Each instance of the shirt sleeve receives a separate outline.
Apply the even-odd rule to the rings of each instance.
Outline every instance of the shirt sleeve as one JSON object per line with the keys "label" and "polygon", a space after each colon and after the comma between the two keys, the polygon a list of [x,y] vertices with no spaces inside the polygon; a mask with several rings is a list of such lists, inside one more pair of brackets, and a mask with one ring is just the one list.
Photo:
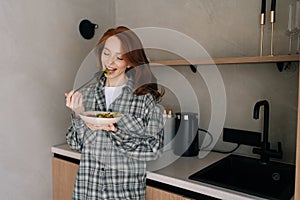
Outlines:
{"label": "shirt sleeve", "polygon": [[[73,149],[78,151],[81,152],[83,147],[83,143],[85,143],[87,139],[93,132],[93,131],[88,128],[80,117],[76,117],[74,112],[72,112],[71,115],[71,124],[67,131],[66,136],[66,141],[69,146]],[[83,96],[83,104],[85,108],[85,109],[90,110],[92,109],[92,105],[94,92],[94,88],[92,85],[90,88],[86,88],[82,90]]]}
{"label": "shirt sleeve", "polygon": [[154,160],[158,158],[161,153],[161,150],[163,146],[163,121],[161,109],[157,104],[152,102],[152,103],[148,105],[143,118],[131,115],[124,115],[121,119],[117,124],[117,132],[109,132],[109,135],[115,147],[121,152],[127,156],[131,157],[135,159],[146,161]]}
{"label": "shirt sleeve", "polygon": [[82,119],[77,117],[75,117],[74,113],[72,113],[71,118],[71,125],[68,129],[66,136],[66,140],[68,144],[71,148],[80,152],[81,152],[83,145],[84,142],[88,136],[92,134],[92,131],[86,127]]}

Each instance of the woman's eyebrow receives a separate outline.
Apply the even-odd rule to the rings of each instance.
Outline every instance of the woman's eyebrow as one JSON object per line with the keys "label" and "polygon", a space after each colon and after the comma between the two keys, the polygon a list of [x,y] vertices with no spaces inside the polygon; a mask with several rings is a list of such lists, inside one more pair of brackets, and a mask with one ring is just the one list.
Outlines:
{"label": "woman's eyebrow", "polygon": [[106,47],[105,46],[103,50],[109,51],[111,50]]}

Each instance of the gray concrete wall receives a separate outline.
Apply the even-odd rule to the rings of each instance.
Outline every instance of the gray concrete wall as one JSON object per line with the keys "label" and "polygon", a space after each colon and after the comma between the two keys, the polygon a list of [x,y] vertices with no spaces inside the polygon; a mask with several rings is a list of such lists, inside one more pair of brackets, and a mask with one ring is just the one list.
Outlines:
{"label": "gray concrete wall", "polygon": [[[193,39],[204,48],[211,57],[259,56],[260,27],[259,20],[261,1],[235,0],[222,1],[218,0],[155,0],[151,1],[143,0],[116,0],[116,24],[128,26],[132,28],[154,27],[167,28],[184,34]],[[226,92],[226,103],[227,107],[225,123],[225,127],[256,131],[262,132],[263,115],[259,120],[252,119],[254,103],[265,98],[270,102],[270,139],[273,149],[280,140],[283,144],[283,161],[294,162],[295,156],[295,147],[298,77],[298,68],[293,65],[289,71],[280,73],[277,69],[276,64],[236,64],[234,65],[219,65],[218,69],[223,79]],[[209,87],[199,74],[193,74],[188,67],[173,67],[182,73],[191,84],[197,95],[200,109],[200,128],[208,128],[211,116],[211,97],[206,87]],[[287,54],[288,48],[288,39],[285,32],[287,28],[288,16],[288,4],[295,1],[277,1],[274,45],[275,49],[275,55]],[[270,27],[269,18],[270,2],[267,0],[267,8],[264,45],[264,55],[270,55]],[[178,111],[182,111],[174,94],[167,92],[162,103],[166,107]],[[152,50],[148,51],[150,60],[159,60],[175,58],[168,53],[154,52]],[[226,150],[231,149],[236,145],[222,142],[222,136],[213,139],[218,140],[215,149]],[[242,145],[237,153],[252,155],[252,147]],[[171,40],[169,36],[157,36],[156,40],[165,41]],[[196,106],[192,103],[187,103],[186,108],[191,111]],[[180,40],[169,41],[174,49]],[[168,79],[176,83],[177,79],[169,75]],[[193,52],[188,52],[193,56]],[[179,49],[182,47],[177,45]]]}
{"label": "gray concrete wall", "polygon": [[[1,71],[0,76],[0,108],[1,112],[0,119],[1,130],[0,149],[0,199],[11,200],[52,200],[51,163],[51,146],[64,143],[66,130],[70,123],[69,111],[65,107],[64,93],[72,88],[76,74],[80,64],[96,43],[103,31],[114,24],[114,2],[103,0],[77,1],[79,0],[65,1],[55,0],[51,1],[39,0],[29,0],[25,1],[15,0],[5,0],[0,2],[0,41],[1,45],[0,64]],[[79,35],[78,28],[79,22],[86,18],[100,25],[93,40],[85,40]]]}

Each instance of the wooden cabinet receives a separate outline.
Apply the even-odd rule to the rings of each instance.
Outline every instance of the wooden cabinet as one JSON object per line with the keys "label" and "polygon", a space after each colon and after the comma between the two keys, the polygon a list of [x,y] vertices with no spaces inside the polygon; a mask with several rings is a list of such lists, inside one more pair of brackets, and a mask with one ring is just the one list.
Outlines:
{"label": "wooden cabinet", "polygon": [[[72,194],[75,181],[79,165],[75,163],[58,158],[54,157],[52,159],[52,168],[53,200],[71,200],[72,198]],[[146,193],[146,200],[190,200],[190,198],[186,198],[180,195],[169,192],[156,188],[149,186],[147,186]]]}
{"label": "wooden cabinet", "polygon": [[146,193],[146,200],[192,200],[189,198],[187,198],[183,196],[173,193],[163,190],[150,186],[147,186]]}
{"label": "wooden cabinet", "polygon": [[72,198],[72,194],[76,177],[79,165],[65,160],[53,157],[52,160],[52,174],[53,200],[71,200]]}

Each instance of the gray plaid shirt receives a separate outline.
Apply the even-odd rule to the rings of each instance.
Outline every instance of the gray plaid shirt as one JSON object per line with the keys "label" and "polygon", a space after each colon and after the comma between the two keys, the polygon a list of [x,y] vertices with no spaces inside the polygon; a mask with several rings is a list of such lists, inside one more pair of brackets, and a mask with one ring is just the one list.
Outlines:
{"label": "gray plaid shirt", "polygon": [[[145,199],[146,177],[146,161],[153,160],[159,157],[163,142],[163,123],[161,110],[157,103],[151,94],[139,96],[132,93],[133,81],[130,77],[127,84],[124,87],[122,93],[110,106],[108,110],[115,112],[119,112],[124,115],[119,122],[116,123],[117,132],[97,130],[93,131],[88,128],[80,118],[75,118],[72,114],[72,123],[66,135],[67,142],[72,148],[81,152],[81,159],[73,194],[73,199],[79,200],[120,199]],[[103,111],[107,110],[105,103],[104,86],[105,78],[102,78],[99,82],[88,87],[83,90],[83,101],[86,111],[91,110],[96,110]]]}

